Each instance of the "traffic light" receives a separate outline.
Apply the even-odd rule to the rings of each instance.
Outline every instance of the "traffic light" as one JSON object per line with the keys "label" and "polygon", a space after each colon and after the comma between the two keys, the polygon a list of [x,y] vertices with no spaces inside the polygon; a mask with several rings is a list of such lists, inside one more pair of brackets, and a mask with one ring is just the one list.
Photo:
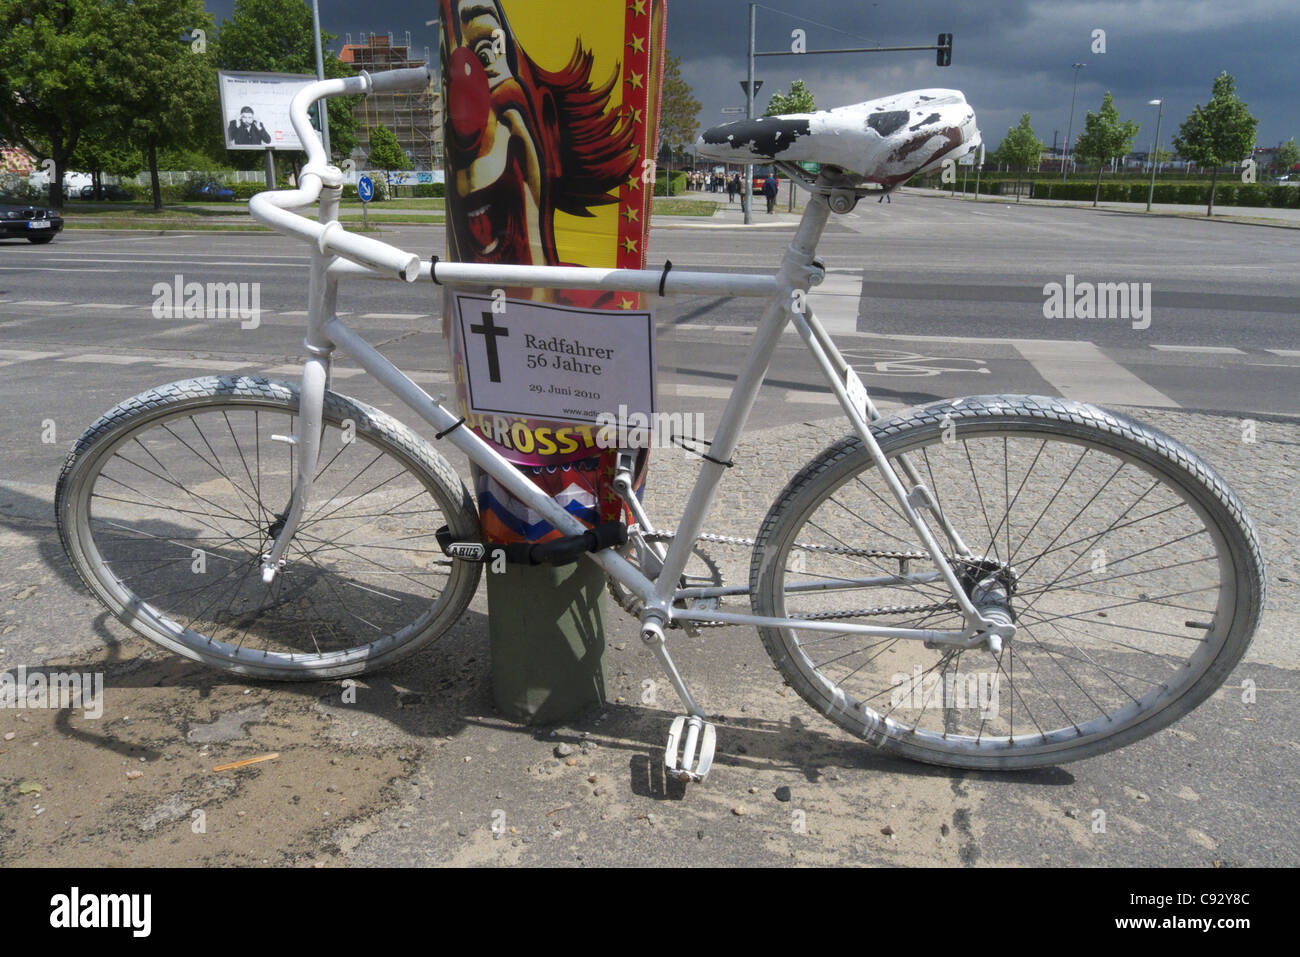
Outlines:
{"label": "traffic light", "polygon": [[950,33],[940,33],[938,36],[937,65],[941,67],[946,67],[951,64],[952,42],[954,36]]}

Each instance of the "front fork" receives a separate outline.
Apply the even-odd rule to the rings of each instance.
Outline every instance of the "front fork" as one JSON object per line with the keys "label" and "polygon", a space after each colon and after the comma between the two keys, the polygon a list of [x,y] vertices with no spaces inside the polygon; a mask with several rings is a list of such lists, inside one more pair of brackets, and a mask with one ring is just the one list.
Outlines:
{"label": "front fork", "polygon": [[330,353],[309,356],[303,372],[297,430],[294,435],[273,435],[271,440],[291,445],[294,449],[297,466],[290,506],[277,523],[281,527],[273,537],[270,550],[262,556],[261,574],[263,582],[269,585],[286,564],[284,555],[297,530],[308,503],[318,463],[323,429],[323,413],[324,397],[329,384],[331,363]]}
{"label": "front fork", "polygon": [[[327,270],[334,257],[317,248],[313,248],[310,277],[308,333],[304,343],[308,356],[304,367],[301,385],[298,423],[295,435],[273,435],[271,440],[291,445],[294,449],[297,466],[290,506],[277,522],[278,531],[272,530],[270,548],[262,555],[261,574],[264,583],[270,585],[286,565],[285,554],[298,528],[309,501],[319,459],[323,428],[323,410],[325,394],[330,387],[334,344],[324,333],[325,324],[334,317],[337,303],[337,281],[329,278]],[[321,192],[319,211],[320,221],[327,224],[337,218],[341,188],[325,186]]]}

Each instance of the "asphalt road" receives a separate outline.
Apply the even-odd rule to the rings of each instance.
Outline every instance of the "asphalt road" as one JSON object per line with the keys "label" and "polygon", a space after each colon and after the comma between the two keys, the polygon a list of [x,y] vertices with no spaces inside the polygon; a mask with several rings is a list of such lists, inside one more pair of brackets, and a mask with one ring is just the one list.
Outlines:
{"label": "asphalt road", "polygon": [[[649,709],[618,703],[603,719],[560,730],[559,740],[591,745],[574,767],[549,757],[556,738],[512,728],[493,716],[486,684],[484,596],[443,646],[367,683],[361,709],[340,708],[326,684],[287,690],[224,680],[149,649],[99,612],[64,561],[50,522],[53,484],[70,443],[102,410],[151,385],[213,371],[259,371],[290,378],[300,356],[306,294],[305,253],[289,241],[262,234],[68,232],[47,247],[0,241],[0,591],[0,668],[87,656],[99,660],[121,694],[110,729],[94,733],[5,723],[64,761],[46,783],[50,816],[0,793],[0,835],[13,839],[11,860],[37,861],[45,841],[63,848],[56,862],[249,862],[543,862],[752,863],[1297,863],[1293,787],[1296,781],[1294,612],[1296,451],[1300,417],[1300,232],[1069,209],[904,198],[834,221],[820,250],[830,272],[812,302],[877,397],[890,406],[971,393],[1032,391],[1146,409],[1157,424],[1208,452],[1254,511],[1278,582],[1253,672],[1262,704],[1246,716],[1226,692],[1158,739],[1067,769],[1019,776],[954,775],[883,759],[833,730],[779,686],[750,630],[723,629],[681,648],[681,662],[727,719],[718,779],[682,798],[653,773],[671,701]],[[687,297],[656,303],[665,407],[716,418],[747,343],[753,303]],[[752,418],[759,435],[748,454],[773,492],[823,438],[809,434],[767,461],[763,450],[812,424],[831,435],[836,411],[796,337],[786,337]],[[432,390],[446,379],[448,353],[437,328],[435,287],[363,283],[345,289],[341,307],[365,336]],[[759,268],[775,262],[792,234],[783,224],[744,232],[682,221],[652,234],[651,261],[668,254],[679,269]],[[154,319],[154,284],[187,281],[259,283],[260,324],[244,330],[236,320]],[[1151,283],[1150,321],[1044,318],[1045,285],[1074,281]],[[223,746],[286,751],[284,769],[251,772],[214,799],[199,766],[212,760],[174,732],[252,708]],[[651,666],[623,619],[611,627],[611,684],[632,699]],[[158,782],[153,801],[77,790],[140,756]],[[261,831],[234,808],[271,806],[290,785],[312,807],[313,823],[261,815]],[[228,813],[229,834],[203,842],[185,835],[183,803]],[[771,788],[788,783],[815,823],[807,839],[790,837],[789,809],[772,803]],[[393,412],[401,409],[343,360],[335,387]],[[402,228],[383,237],[425,256],[442,253],[442,229]],[[487,826],[503,806],[519,837],[496,839]],[[1240,419],[1259,419],[1261,445],[1242,446]],[[1094,808],[1111,811],[1110,838],[1088,830]],[[184,781],[163,777],[161,760],[196,768]],[[325,835],[321,807],[348,817]],[[63,831],[59,801],[82,805],[92,827],[70,808]],[[186,841],[173,848],[165,824]]]}

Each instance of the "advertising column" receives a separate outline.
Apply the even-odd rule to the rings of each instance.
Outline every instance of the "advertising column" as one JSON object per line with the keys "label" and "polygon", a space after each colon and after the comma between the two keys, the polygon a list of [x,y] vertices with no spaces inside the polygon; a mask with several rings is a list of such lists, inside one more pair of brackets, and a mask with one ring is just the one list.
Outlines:
{"label": "advertising column", "polygon": [[[448,256],[462,262],[632,268],[644,267],[653,191],[666,3],[662,0],[441,0]],[[444,329],[453,350],[460,410],[471,427],[586,526],[628,518],[612,488],[617,446],[596,428],[597,415],[655,412],[653,317],[638,293],[487,288],[446,294]],[[598,566],[586,560],[562,567],[511,565],[487,574],[495,701],[505,714],[523,721],[558,721],[604,703],[604,577]],[[477,474],[476,491],[485,542],[542,542],[561,534],[486,475]],[[648,452],[637,453],[643,480]]]}

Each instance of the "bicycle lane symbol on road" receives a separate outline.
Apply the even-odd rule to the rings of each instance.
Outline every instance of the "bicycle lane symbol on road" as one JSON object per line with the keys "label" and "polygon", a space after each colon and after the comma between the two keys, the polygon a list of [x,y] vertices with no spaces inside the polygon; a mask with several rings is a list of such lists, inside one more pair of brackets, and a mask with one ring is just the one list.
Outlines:
{"label": "bicycle lane symbol on road", "polygon": [[879,349],[847,350],[842,353],[861,375],[908,377],[932,377],[947,373],[966,373],[987,374],[991,371],[984,360],[955,357],[926,356],[918,353]]}

